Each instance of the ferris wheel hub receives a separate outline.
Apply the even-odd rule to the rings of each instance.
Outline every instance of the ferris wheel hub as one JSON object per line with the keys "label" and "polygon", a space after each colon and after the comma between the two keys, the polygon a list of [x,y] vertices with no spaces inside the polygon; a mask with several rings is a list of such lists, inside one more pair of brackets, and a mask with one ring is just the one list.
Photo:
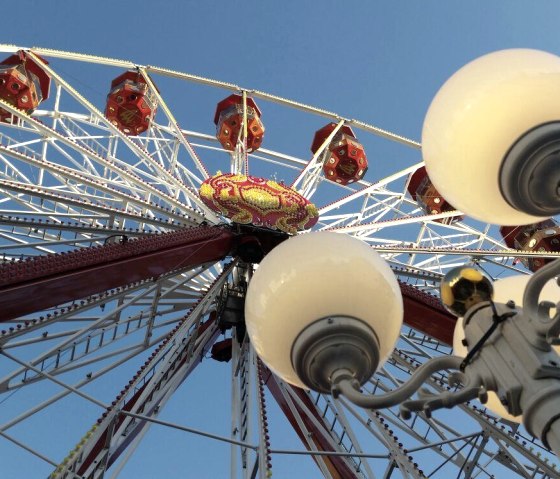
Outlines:
{"label": "ferris wheel hub", "polygon": [[205,204],[214,211],[225,216],[236,223],[253,225],[276,229],[287,233],[294,234],[299,230],[310,229],[317,223],[319,214],[315,205],[295,190],[281,183],[259,177],[241,174],[223,174],[219,172],[203,182],[199,191],[200,197]]}

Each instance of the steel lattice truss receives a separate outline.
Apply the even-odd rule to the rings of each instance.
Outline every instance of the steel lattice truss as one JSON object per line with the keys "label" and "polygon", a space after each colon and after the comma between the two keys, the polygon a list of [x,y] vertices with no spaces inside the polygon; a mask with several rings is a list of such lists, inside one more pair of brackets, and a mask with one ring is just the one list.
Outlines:
{"label": "steel lattice truss", "polygon": [[[449,353],[454,320],[440,307],[435,294],[442,275],[451,267],[471,261],[496,277],[508,271],[525,272],[513,259],[531,255],[554,256],[558,254],[524,252],[507,249],[493,227],[467,219],[447,225],[435,220],[461,214],[455,211],[426,216],[405,189],[410,176],[421,164],[418,143],[362,122],[259,91],[178,72],[113,59],[34,48],[28,53],[50,59],[46,70],[52,82],[53,95],[30,116],[0,99],[0,107],[12,114],[14,122],[0,124],[0,300],[3,310],[0,344],[0,402],[0,433],[2,440],[24,450],[55,477],[103,477],[106,471],[116,478],[152,424],[231,444],[231,477],[266,477],[286,454],[310,454],[323,477],[524,477],[559,477],[555,457],[515,425],[494,418],[482,405],[472,403],[429,418],[422,414],[403,422],[395,410],[361,411],[342,400],[310,393],[281,382],[259,361],[241,330],[222,328],[218,315],[226,292],[237,287],[250,267],[238,258],[240,239],[257,236],[266,244],[268,232],[240,230],[207,208],[197,195],[199,184],[219,169],[213,157],[221,158],[220,169],[266,176],[280,174],[319,206],[320,218],[315,229],[354,235],[380,251],[398,275],[405,301],[405,329],[390,362],[366,386],[375,394],[397,387],[427,358]],[[345,187],[327,182],[320,167],[322,148],[311,157],[298,157],[264,148],[247,155],[242,140],[231,156],[222,150],[207,128],[183,129],[161,83],[172,82],[187,92],[205,85],[252,96],[276,107],[323,122],[320,117],[356,128],[370,155],[404,155],[413,161],[392,161],[357,183]],[[190,373],[206,367],[212,346],[231,340],[231,350],[231,373],[231,384],[226,385],[232,416],[229,436],[196,429],[181,420],[170,422],[157,417],[180,387],[188,390]],[[148,131],[137,137],[124,135],[103,116],[104,105],[88,99],[63,73],[71,65],[114,76],[124,69],[138,70],[158,102],[158,112]],[[72,430],[66,443],[44,449],[45,439],[26,434],[24,425],[49,420],[49,411],[71,397],[90,408],[71,417]],[[287,450],[275,446],[271,413],[283,415],[301,439],[300,447]],[[445,376],[436,376],[426,387],[435,390],[446,389]],[[9,54],[20,48],[2,45],[0,50]]]}

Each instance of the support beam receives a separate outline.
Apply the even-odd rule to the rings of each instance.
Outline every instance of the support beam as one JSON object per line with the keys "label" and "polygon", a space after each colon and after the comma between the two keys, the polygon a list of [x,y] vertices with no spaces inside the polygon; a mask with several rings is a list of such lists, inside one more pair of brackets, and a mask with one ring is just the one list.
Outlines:
{"label": "support beam", "polygon": [[92,478],[102,477],[105,472],[151,423],[145,417],[156,418],[159,412],[163,408],[174,392],[204,358],[220,334],[216,317],[208,312],[232,270],[234,265],[229,265],[209,288],[204,296],[190,312],[157,348],[102,415],[78,445],[51,475],[52,478],[66,478],[71,471],[83,477]]}
{"label": "support beam", "polygon": [[445,309],[438,298],[422,291],[415,287],[406,283],[399,282],[404,305],[404,320],[405,324],[442,342],[449,345],[453,344],[453,334],[457,318]]}
{"label": "support beam", "polygon": [[[300,425],[290,406],[282,393],[280,385],[276,376],[266,368],[263,368],[263,381],[266,385],[288,420],[300,438],[304,446],[309,449],[308,441],[312,441],[315,450],[320,452],[333,451],[332,439],[324,434],[316,425],[317,422],[323,425],[325,430],[329,430],[329,426],[324,420],[318,411],[316,407],[304,390],[286,384],[297,397],[301,403],[305,405],[305,409],[301,407],[299,403],[294,403],[296,409],[300,419],[304,422],[305,428],[314,434],[309,435]],[[339,455],[327,456],[312,456],[316,462],[323,461],[331,476],[336,479],[351,478],[359,479],[364,477],[349,466],[348,458]],[[311,419],[307,411],[312,411],[315,421]]]}
{"label": "support beam", "polygon": [[231,252],[234,244],[234,235],[229,229],[203,226],[192,228],[186,228],[179,231],[144,237],[120,243],[113,243],[102,246],[77,249],[70,252],[35,257],[28,260],[0,265],[0,321],[6,321],[30,313],[138,281],[157,277],[171,271],[222,259]]}

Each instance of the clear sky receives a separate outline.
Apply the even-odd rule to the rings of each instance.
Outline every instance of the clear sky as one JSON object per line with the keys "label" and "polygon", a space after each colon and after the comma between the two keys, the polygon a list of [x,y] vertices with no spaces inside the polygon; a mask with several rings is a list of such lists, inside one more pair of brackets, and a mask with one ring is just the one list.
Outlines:
{"label": "clear sky", "polygon": [[[261,90],[334,111],[345,117],[359,119],[419,141],[424,114],[437,88],[459,67],[480,55],[503,48],[524,47],[541,49],[560,54],[558,35],[560,3],[555,0],[428,0],[420,1],[248,0],[244,1],[140,0],[129,2],[114,0],[22,0],[3,4],[0,43],[11,43],[26,47],[37,46],[88,53],[130,60],[145,65],[156,65],[239,84],[244,87]],[[225,478],[229,465],[229,447],[214,447],[213,443],[203,440],[186,452],[181,448],[184,433],[153,427],[139,453],[122,473],[124,478]],[[186,384],[161,418],[213,430],[215,413],[211,391],[229,388],[227,376],[228,367],[216,368],[216,375],[200,374],[192,378],[196,393],[190,394]],[[49,469],[38,463],[29,462],[5,471],[0,465],[0,478],[44,477]],[[273,477],[319,477],[313,466],[303,466],[290,474],[288,469],[278,469]],[[305,146],[284,137],[285,143],[275,148],[292,154]],[[108,85],[87,85],[93,98],[103,98]],[[198,412],[182,409],[187,400],[208,403]],[[14,454],[0,438],[0,458]],[[213,134],[212,111],[208,111],[207,133]],[[53,428],[72,429],[71,424],[53,424]],[[269,118],[267,124],[282,127],[278,119]]]}

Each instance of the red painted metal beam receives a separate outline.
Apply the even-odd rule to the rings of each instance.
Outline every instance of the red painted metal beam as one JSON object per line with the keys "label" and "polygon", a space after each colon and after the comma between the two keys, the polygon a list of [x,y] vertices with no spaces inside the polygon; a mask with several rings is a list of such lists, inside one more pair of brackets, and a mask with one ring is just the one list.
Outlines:
{"label": "red painted metal beam", "polygon": [[[266,385],[305,447],[310,450],[308,440],[311,440],[315,446],[316,450],[324,452],[329,451],[333,451],[329,438],[317,427],[309,416],[305,408],[294,401],[294,405],[299,415],[307,430],[306,432],[301,428],[293,412],[281,391],[278,379],[268,368],[263,367],[263,380]],[[321,456],[327,467],[331,475],[335,479],[348,479],[361,477],[349,466],[344,457],[338,456]],[[297,396],[318,422],[324,426],[325,430],[329,430],[330,426],[325,422],[323,417],[319,413],[315,405],[303,389],[286,384]],[[319,460],[314,456],[312,456],[316,463]],[[309,436],[307,431],[313,433]]]}
{"label": "red painted metal beam", "polygon": [[403,298],[404,308],[404,320],[405,324],[442,342],[451,345],[453,341],[453,333],[457,318],[447,311],[443,306],[439,298],[424,292],[413,286],[405,283],[399,282]]}
{"label": "red painted metal beam", "polygon": [[[147,411],[145,408],[145,402],[139,405],[138,400],[145,389],[149,388],[153,391],[158,391],[163,381],[169,382],[171,378],[175,376],[187,360],[191,361],[191,367],[184,371],[181,380],[181,384],[186,379],[206,355],[221,333],[218,328],[215,333],[209,337],[203,346],[199,355],[195,358],[184,355],[180,361],[175,365],[169,374],[162,377],[153,377],[147,382],[140,386],[133,396],[122,405],[121,409],[125,411],[132,411],[143,414],[147,416],[152,416],[155,408],[161,406],[161,401],[154,402]],[[108,424],[93,447],[86,456],[82,459],[77,472],[80,476],[84,474],[92,463],[97,460],[101,460],[102,450],[110,444]],[[107,469],[114,463],[132,442],[147,424],[146,420],[139,420],[136,426],[128,432],[125,441],[116,449],[111,451],[107,461]],[[201,324],[198,329],[198,337],[209,327],[213,325],[216,320],[215,315],[207,321]],[[114,434],[125,419],[125,415],[120,415],[117,420],[112,432]],[[184,344],[183,351],[187,351],[192,345],[190,341]],[[172,332],[169,336],[169,339],[173,336]],[[98,421],[98,424],[102,421],[101,417]]]}
{"label": "red painted metal beam", "polygon": [[108,244],[103,246],[77,249],[70,252],[39,256],[23,261],[0,265],[0,321],[6,321],[30,313],[138,281],[157,277],[168,272],[222,259],[229,254],[234,246],[234,235],[230,229],[205,226],[201,226],[168,233],[147,236],[125,242]]}

